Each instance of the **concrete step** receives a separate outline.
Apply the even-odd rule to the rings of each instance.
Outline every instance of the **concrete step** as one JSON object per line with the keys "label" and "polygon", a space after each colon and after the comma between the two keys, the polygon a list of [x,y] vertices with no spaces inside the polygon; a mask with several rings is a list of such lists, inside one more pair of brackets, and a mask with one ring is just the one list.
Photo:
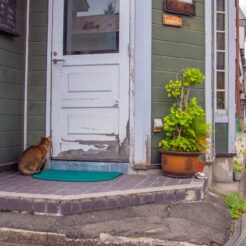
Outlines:
{"label": "concrete step", "polygon": [[0,211],[9,211],[42,215],[49,214],[61,216],[62,215],[68,215],[77,214],[94,211],[107,210],[154,203],[170,203],[198,201],[203,199],[206,184],[206,180],[190,179],[177,179],[163,176],[123,175],[114,180],[103,182],[84,183],[54,182],[38,180],[15,173],[6,173],[0,175]]}

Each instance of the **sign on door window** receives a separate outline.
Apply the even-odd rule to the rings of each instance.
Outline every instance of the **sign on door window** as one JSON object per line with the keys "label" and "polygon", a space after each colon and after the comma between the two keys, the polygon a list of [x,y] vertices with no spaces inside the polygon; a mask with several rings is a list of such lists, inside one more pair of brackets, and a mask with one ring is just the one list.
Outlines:
{"label": "sign on door window", "polygon": [[65,0],[64,19],[64,55],[94,54],[113,53],[119,53],[119,0]]}

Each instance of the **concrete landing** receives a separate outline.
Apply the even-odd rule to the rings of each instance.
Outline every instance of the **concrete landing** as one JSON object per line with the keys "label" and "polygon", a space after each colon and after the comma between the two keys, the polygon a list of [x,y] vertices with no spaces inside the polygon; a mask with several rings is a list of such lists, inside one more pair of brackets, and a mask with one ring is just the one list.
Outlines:
{"label": "concrete landing", "polygon": [[113,180],[109,181],[88,183],[46,181],[34,179],[29,176],[23,176],[16,172],[2,172],[0,175],[0,211],[13,211],[23,213],[39,214],[66,215],[78,214],[86,212],[105,210],[155,203],[166,203],[186,201],[198,201],[203,198],[206,182],[207,181],[195,179],[185,179],[171,178],[160,175],[147,176],[139,175],[123,175]]}

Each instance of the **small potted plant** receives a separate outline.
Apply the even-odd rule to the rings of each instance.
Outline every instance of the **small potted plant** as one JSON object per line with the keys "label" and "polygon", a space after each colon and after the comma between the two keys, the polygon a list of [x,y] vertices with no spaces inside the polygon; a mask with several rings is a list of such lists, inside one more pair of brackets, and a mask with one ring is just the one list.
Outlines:
{"label": "small potted plant", "polygon": [[187,68],[181,71],[181,76],[174,81],[172,79],[165,87],[169,98],[175,99],[175,101],[171,107],[168,115],[164,117],[163,122],[164,120],[163,130],[165,134],[164,138],[160,141],[159,145],[161,148],[161,162],[164,173],[173,176],[182,176],[189,177],[198,172],[199,162],[199,156],[206,151],[207,145],[206,139],[209,135],[209,126],[206,122],[206,117],[204,109],[199,105],[198,105],[196,97],[190,97],[191,88],[203,82],[205,78],[201,71],[196,68]]}
{"label": "small potted plant", "polygon": [[245,170],[240,163],[236,160],[234,160],[233,163],[233,177],[234,181],[241,181],[243,177],[243,175],[245,171]]}

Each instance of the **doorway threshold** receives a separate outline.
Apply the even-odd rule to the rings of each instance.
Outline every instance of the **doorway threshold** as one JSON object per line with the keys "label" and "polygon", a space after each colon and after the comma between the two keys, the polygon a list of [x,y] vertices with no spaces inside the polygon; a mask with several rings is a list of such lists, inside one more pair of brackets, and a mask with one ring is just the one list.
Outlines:
{"label": "doorway threshold", "polygon": [[84,161],[80,161],[60,160],[56,160],[52,159],[50,164],[49,165],[50,168],[60,170],[67,170],[86,171],[94,171],[113,172],[120,172],[125,174],[129,172],[128,171],[129,163],[111,162],[102,162]]}

